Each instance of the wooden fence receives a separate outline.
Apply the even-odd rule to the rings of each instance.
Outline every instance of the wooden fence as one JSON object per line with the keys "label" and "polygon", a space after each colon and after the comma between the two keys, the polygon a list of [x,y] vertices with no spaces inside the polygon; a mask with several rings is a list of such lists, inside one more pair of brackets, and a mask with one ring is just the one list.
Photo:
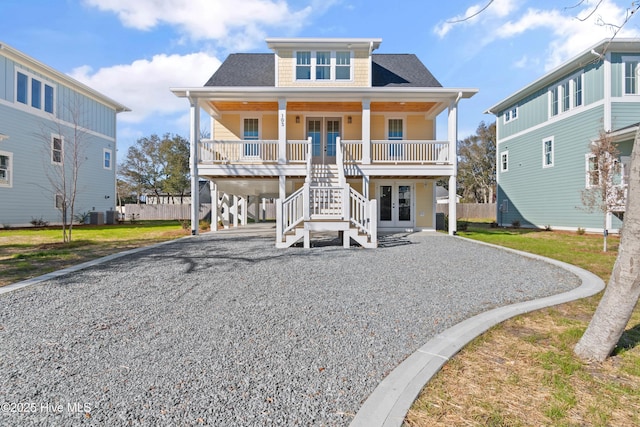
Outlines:
{"label": "wooden fence", "polygon": [[[495,221],[497,213],[496,209],[497,209],[496,203],[487,203],[483,204],[479,203],[458,203],[456,207],[456,213],[457,219],[491,219]],[[448,204],[438,204],[436,212],[448,215]]]}
{"label": "wooden fence", "polygon": [[[190,219],[191,212],[191,208],[190,204],[139,204],[125,204],[125,220],[131,220],[134,214],[136,220],[186,220]],[[211,204],[200,204],[199,218],[203,220],[211,211]]]}

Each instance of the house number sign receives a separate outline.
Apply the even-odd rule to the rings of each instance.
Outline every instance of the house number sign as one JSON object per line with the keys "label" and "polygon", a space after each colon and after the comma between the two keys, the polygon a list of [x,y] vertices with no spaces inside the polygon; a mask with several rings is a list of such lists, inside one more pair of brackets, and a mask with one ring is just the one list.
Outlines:
{"label": "house number sign", "polygon": [[285,119],[283,114],[281,114],[281,126],[284,127],[285,125]]}

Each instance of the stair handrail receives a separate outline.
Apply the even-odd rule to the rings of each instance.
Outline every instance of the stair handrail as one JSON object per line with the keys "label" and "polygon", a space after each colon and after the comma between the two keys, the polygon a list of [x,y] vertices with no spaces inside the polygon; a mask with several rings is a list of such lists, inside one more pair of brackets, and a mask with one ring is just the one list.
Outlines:
{"label": "stair handrail", "polygon": [[344,158],[343,145],[340,137],[336,137],[336,161],[338,169],[339,182],[340,186],[345,186],[346,182],[344,170]]}
{"label": "stair handrail", "polygon": [[306,184],[287,197],[281,204],[282,231],[278,233],[280,238],[283,238],[284,234],[292,230],[297,227],[297,225],[303,222],[305,218],[304,199],[304,195],[305,191],[308,191],[308,184]]}
{"label": "stair handrail", "polygon": [[306,176],[305,181],[307,184],[311,182],[312,159],[313,152],[312,147],[312,137],[308,137],[307,142],[307,148],[306,169]]}
{"label": "stair handrail", "polygon": [[371,236],[370,221],[370,216],[369,201],[360,193],[352,188],[349,188],[349,203],[350,207],[349,217],[350,223],[357,227],[359,231]]}

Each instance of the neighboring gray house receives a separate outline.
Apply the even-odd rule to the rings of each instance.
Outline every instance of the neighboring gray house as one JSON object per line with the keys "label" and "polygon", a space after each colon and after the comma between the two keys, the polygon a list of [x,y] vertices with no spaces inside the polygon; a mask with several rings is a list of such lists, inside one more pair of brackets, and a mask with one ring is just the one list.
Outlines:
{"label": "neighboring gray house", "polygon": [[[455,200],[457,120],[459,101],[473,96],[477,89],[443,87],[414,54],[376,54],[382,39],[286,38],[265,40],[272,54],[234,54],[229,56],[203,87],[172,88],[175,95],[189,100],[191,111],[192,186],[196,186],[198,177],[213,181],[215,201],[224,193],[233,205],[247,199],[259,201],[265,198],[277,198],[276,221],[276,247],[288,247],[301,239],[308,248],[311,233],[333,231],[342,233],[344,246],[353,240],[366,247],[377,247],[377,230],[436,230],[436,212],[435,184],[440,179],[449,179],[449,198]],[[212,139],[199,140],[201,109],[210,116]],[[447,137],[436,141],[436,116],[447,114]],[[450,203],[450,233],[455,232],[456,204]],[[192,212],[192,232],[196,234],[197,212]],[[215,216],[225,222],[218,205]]]}
{"label": "neighboring gray house", "polygon": [[[625,188],[635,128],[640,119],[640,40],[617,39],[602,41],[486,110],[497,117],[497,218],[500,225],[510,225],[517,221],[524,227],[551,227],[555,229],[603,231],[603,214],[585,211],[581,197],[582,191],[594,184],[590,179],[594,164],[589,145],[600,137],[602,131],[607,132],[618,145],[620,173],[615,182]],[[615,231],[620,228],[624,209],[624,204],[607,216],[607,229]]]}
{"label": "neighboring gray house", "polygon": [[28,226],[32,219],[41,219],[52,223],[61,223],[61,201],[65,199],[52,182],[61,183],[61,171],[65,171],[67,178],[73,169],[70,164],[72,158],[71,147],[75,145],[80,148],[79,155],[80,161],[77,196],[75,207],[76,213],[92,211],[102,212],[114,209],[116,204],[115,187],[116,157],[116,114],[129,109],[77,81],[0,42],[0,201],[0,226]]}

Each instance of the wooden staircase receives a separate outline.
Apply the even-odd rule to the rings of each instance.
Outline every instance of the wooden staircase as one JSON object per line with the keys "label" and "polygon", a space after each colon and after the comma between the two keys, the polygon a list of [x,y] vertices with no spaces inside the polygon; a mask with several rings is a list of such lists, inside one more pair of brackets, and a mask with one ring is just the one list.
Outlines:
{"label": "wooden staircase", "polygon": [[[351,239],[366,248],[377,248],[377,237],[375,231],[375,201],[368,201],[347,184],[343,174],[338,165],[323,165],[319,164],[310,166],[310,172],[303,188],[292,194],[283,202],[278,204],[278,208],[282,215],[283,224],[277,227],[277,236],[276,246],[282,248],[289,247],[302,239],[306,248],[310,247],[311,233],[325,232],[337,232],[342,235],[343,247],[349,247]],[[371,214],[373,210],[373,232],[371,232]]]}

